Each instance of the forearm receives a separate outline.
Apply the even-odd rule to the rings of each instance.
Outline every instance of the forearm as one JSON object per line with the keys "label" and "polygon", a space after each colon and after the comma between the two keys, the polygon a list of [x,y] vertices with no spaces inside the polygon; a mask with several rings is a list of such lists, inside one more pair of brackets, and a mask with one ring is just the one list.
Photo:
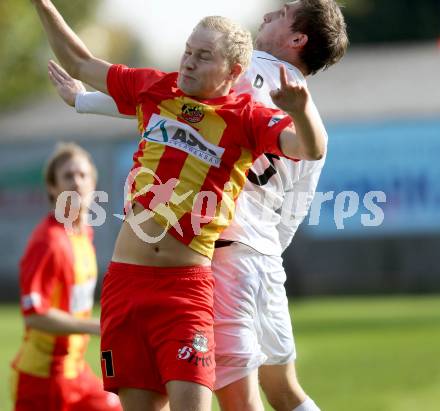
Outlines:
{"label": "forearm", "polygon": [[111,97],[105,94],[98,92],[84,92],[76,94],[75,103],[75,108],[78,113],[83,113],[103,115],[107,116],[131,119],[136,117],[134,116],[129,116],[121,114],[119,112],[115,102]]}
{"label": "forearm", "polygon": [[294,123],[296,137],[294,141],[290,141],[293,143],[292,147],[298,154],[298,158],[309,160],[319,160],[325,155],[327,137],[325,128],[313,103],[306,104],[305,111],[294,113],[287,113],[292,119]]}
{"label": "forearm", "polygon": [[95,58],[78,36],[73,31],[66,23],[61,15],[50,0],[33,0],[35,6],[48,38],[51,47],[61,64],[71,76],[88,84],[100,91],[107,93],[107,74],[110,64],[102,60]]}
{"label": "forearm", "polygon": [[80,78],[80,74],[81,64],[85,61],[93,57],[91,53],[81,40],[67,24],[61,15],[50,0],[32,0],[35,6],[47,35],[51,47],[62,66],[66,69],[69,74],[75,78]]}
{"label": "forearm", "polygon": [[52,308],[46,313],[42,315],[38,314],[34,314],[26,316],[25,319],[26,326],[52,334],[58,335],[81,334],[93,334],[98,335],[100,334],[99,321],[98,319],[93,319],[77,318],[66,312],[61,310]]}

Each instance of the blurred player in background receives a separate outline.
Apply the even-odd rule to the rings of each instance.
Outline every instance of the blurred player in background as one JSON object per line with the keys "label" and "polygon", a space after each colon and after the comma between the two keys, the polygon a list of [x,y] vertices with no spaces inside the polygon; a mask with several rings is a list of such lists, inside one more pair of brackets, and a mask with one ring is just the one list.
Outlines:
{"label": "blurred player in background", "polygon": [[[214,378],[213,314],[213,284],[210,264],[215,240],[231,220],[235,201],[245,182],[245,174],[255,158],[266,152],[311,160],[322,158],[325,150],[325,132],[320,121],[313,121],[315,114],[307,88],[288,82],[284,65],[280,69],[280,88],[271,92],[274,102],[288,114],[255,104],[248,95],[237,96],[230,88],[249,64],[252,48],[250,34],[227,19],[219,17],[207,17],[197,25],[188,39],[178,73],[165,73],[152,69],[132,69],[119,65],[112,65],[93,56],[67,25],[49,0],[33,0],[54,52],[68,72],[113,97],[121,113],[132,115],[137,113],[142,138],[134,158],[133,175],[126,219],[120,230],[109,270],[104,280],[101,316],[103,373],[105,388],[118,392],[125,410],[166,407],[168,399],[172,410],[205,410],[209,408]],[[133,226],[133,221],[146,217],[141,225]],[[138,173],[139,169],[150,171],[142,175]],[[295,131],[291,126],[295,117]],[[127,350],[127,337],[131,344]]]}
{"label": "blurred player in background", "polygon": [[[95,188],[97,177],[96,169],[88,152],[72,142],[58,145],[46,164],[45,174],[46,189],[53,209],[33,231],[20,264],[20,302],[25,324],[25,335],[19,351],[13,362],[12,392],[15,411],[112,411],[122,410],[116,395],[104,391],[101,380],[93,374],[84,357],[89,339],[89,334],[100,335],[99,320],[91,317],[97,274],[95,251],[92,242],[93,231],[86,223],[88,200]],[[58,203],[58,213],[74,222],[69,230],[55,218],[55,206],[60,195],[67,191],[74,191],[82,197],[80,203],[73,200]]]}
{"label": "blurred player in background", "polygon": [[[319,409],[304,392],[297,380],[294,363],[296,353],[284,284],[287,278],[282,265],[281,255],[290,243],[298,227],[306,215],[311,204],[325,159],[296,162],[269,154],[257,158],[249,172],[247,182],[238,200],[236,214],[232,223],[222,234],[217,242],[213,262],[213,272],[216,280],[215,287],[214,325],[216,345],[216,392],[223,410],[259,410],[263,408],[258,390],[258,367],[261,385],[271,404],[277,411],[306,411]],[[334,0],[304,0],[288,3],[280,9],[265,15],[256,39],[256,46],[250,68],[233,88],[240,93],[251,93],[255,99],[273,107],[269,92],[279,86],[279,65],[284,64],[291,80],[305,85],[305,76],[313,74],[338,62],[345,53],[348,43],[345,22],[339,7]],[[80,82],[73,79],[59,66],[53,65],[49,75],[63,100],[81,113],[90,113],[121,117],[113,100],[101,92],[88,93]]]}

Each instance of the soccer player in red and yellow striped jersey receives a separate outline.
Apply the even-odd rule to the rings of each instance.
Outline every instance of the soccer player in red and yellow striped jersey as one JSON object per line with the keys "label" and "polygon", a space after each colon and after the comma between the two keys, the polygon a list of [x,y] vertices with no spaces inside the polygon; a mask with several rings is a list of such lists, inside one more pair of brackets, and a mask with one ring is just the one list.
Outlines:
{"label": "soccer player in red and yellow striped jersey", "polygon": [[111,94],[121,111],[132,115],[137,110],[141,140],[128,181],[128,205],[126,219],[120,231],[102,293],[101,342],[103,371],[105,388],[119,393],[124,410],[137,410],[141,406],[155,408],[165,406],[169,398],[171,410],[209,410],[214,376],[212,324],[213,320],[212,305],[213,287],[210,263],[215,240],[232,216],[231,206],[243,186],[246,173],[255,158],[266,151],[301,159],[317,159],[322,157],[325,145],[325,131],[310,121],[311,110],[309,94],[306,88],[288,82],[284,68],[280,68],[281,88],[272,92],[273,101],[287,113],[267,109],[253,102],[249,96],[237,96],[230,89],[249,63],[252,49],[250,34],[228,20],[220,17],[205,18],[196,27],[188,40],[178,73],[167,74],[148,69],[132,70],[96,59],[67,25],[49,0],[33,0],[55,54],[69,73],[99,90]]}
{"label": "soccer player in red and yellow striped jersey", "polygon": [[[97,274],[96,258],[92,240],[93,231],[83,221],[87,203],[82,203],[70,231],[57,221],[53,212],[49,213],[33,231],[20,265],[20,300],[26,327],[22,344],[12,364],[12,394],[15,411],[48,411],[73,410],[96,411],[100,410],[117,411],[121,409],[118,399],[103,390],[101,381],[91,371],[84,358],[90,334],[99,335],[99,321],[90,317]],[[76,191],[85,198],[95,187],[96,171],[87,152],[74,144],[66,144],[59,147],[48,162],[46,180],[50,199],[54,206],[60,192],[67,190]],[[72,204],[60,211],[73,215],[76,211]]]}

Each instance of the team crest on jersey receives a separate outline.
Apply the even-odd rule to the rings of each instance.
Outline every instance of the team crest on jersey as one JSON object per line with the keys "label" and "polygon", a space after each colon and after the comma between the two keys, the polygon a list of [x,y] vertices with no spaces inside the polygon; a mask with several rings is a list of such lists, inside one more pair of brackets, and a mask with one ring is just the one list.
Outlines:
{"label": "team crest on jersey", "polygon": [[204,115],[203,109],[201,106],[192,104],[184,104],[182,108],[182,118],[191,123],[197,123],[201,121],[203,119]]}
{"label": "team crest on jersey", "polygon": [[153,114],[150,119],[146,127],[142,137],[148,141],[173,147],[187,153],[216,168],[220,167],[221,159],[225,149],[215,145],[206,140],[200,133],[189,125],[157,114]]}

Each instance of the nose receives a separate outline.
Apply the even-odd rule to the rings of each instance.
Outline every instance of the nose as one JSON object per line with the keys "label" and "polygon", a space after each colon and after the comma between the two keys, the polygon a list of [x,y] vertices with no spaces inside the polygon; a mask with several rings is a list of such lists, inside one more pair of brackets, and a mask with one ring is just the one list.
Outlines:
{"label": "nose", "polygon": [[192,55],[186,55],[188,56],[184,56],[183,61],[183,66],[185,69],[192,70],[195,68],[195,61]]}
{"label": "nose", "polygon": [[264,16],[264,23],[269,23],[271,21],[271,17],[272,13],[266,13]]}
{"label": "nose", "polygon": [[75,191],[77,191],[81,185],[82,181],[82,179],[81,175],[77,174],[76,173],[73,177],[73,186]]}

